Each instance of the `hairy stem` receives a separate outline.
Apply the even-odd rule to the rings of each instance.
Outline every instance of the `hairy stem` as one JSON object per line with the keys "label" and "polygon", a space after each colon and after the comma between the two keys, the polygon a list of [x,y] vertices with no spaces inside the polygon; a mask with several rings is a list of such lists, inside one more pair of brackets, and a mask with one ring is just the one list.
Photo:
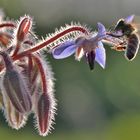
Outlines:
{"label": "hairy stem", "polygon": [[[12,56],[13,61],[15,61],[21,59],[23,57],[27,56],[32,53],[38,51],[51,43],[67,34],[71,32],[75,32],[73,31],[77,32],[75,31],[81,32],[85,34],[88,34],[88,32],[85,28],[77,26],[73,27],[72,27],[63,31],[64,32],[61,32],[47,40],[46,40],[43,42],[39,44],[32,48],[26,50],[18,54]],[[1,70],[5,67],[1,65],[0,67],[0,71],[3,71]]]}
{"label": "hairy stem", "polygon": [[7,27],[16,27],[14,23],[2,23],[1,25],[0,23],[0,28]]}
{"label": "hairy stem", "polygon": [[47,40],[45,40],[45,41],[30,49],[29,49],[18,55],[15,57],[19,58],[21,54],[21,57],[24,56],[24,52],[26,54],[27,53],[31,53],[32,51],[32,53],[37,51],[43,48],[53,42],[61,37],[62,37],[67,34],[71,32],[78,31],[83,33],[88,34],[88,31],[85,29],[81,27],[77,27],[79,26],[75,27],[72,27],[62,32],[61,32]]}
{"label": "hairy stem", "polygon": [[46,94],[47,92],[47,84],[45,83],[47,83],[46,79],[46,75],[44,69],[40,60],[39,57],[36,56],[32,54],[33,55],[31,55],[34,60],[34,61],[37,65],[38,69],[40,73],[42,84],[43,94]]}
{"label": "hairy stem", "polygon": [[17,42],[16,49],[14,51],[12,56],[18,55],[17,54],[20,48],[20,44],[21,43]]}

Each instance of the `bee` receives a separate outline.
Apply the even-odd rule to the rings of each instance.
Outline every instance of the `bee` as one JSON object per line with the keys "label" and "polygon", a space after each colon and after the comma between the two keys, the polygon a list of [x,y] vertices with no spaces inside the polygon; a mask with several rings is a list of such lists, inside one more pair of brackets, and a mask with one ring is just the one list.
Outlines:
{"label": "bee", "polygon": [[134,15],[131,15],[124,19],[120,19],[117,23],[115,27],[113,32],[108,35],[110,35],[114,37],[120,38],[123,39],[123,43],[122,43],[118,45],[113,47],[113,49],[117,50],[118,51],[125,51],[125,55],[126,59],[130,60],[131,61],[136,57],[139,47],[140,41],[138,31],[138,29],[134,23]]}

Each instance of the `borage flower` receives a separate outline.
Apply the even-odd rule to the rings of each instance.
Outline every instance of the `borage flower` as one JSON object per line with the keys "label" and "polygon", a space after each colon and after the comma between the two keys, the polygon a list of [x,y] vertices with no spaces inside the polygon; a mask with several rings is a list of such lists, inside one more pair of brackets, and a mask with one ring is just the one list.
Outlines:
{"label": "borage flower", "polygon": [[84,26],[71,24],[64,27],[52,34],[47,36],[45,40],[38,41],[35,35],[32,30],[32,18],[28,16],[25,16],[20,19],[20,22],[8,21],[5,22],[1,21],[0,26],[0,45],[1,43],[0,52],[0,68],[0,76],[1,80],[0,91],[0,106],[3,111],[9,126],[15,129],[19,129],[25,125],[29,114],[33,112],[36,119],[36,124],[35,125],[38,131],[41,136],[46,136],[51,131],[53,122],[55,118],[56,102],[53,93],[53,78],[51,70],[46,60],[40,51],[41,49],[48,48],[50,51],[56,45],[62,41],[65,42],[67,39],[78,36],[80,34],[88,34],[89,30]]}
{"label": "borage flower", "polygon": [[91,70],[94,68],[94,61],[95,61],[103,68],[105,68],[106,60],[106,54],[105,49],[103,45],[102,40],[103,39],[106,37],[106,30],[103,24],[99,23],[98,24],[98,32],[93,34],[82,36],[77,37],[75,40],[73,40],[67,41],[59,45],[55,48],[52,50],[52,54],[55,59],[61,59],[66,58],[70,56],[75,53],[75,57],[78,61],[79,60],[84,56],[86,57],[88,63]]}

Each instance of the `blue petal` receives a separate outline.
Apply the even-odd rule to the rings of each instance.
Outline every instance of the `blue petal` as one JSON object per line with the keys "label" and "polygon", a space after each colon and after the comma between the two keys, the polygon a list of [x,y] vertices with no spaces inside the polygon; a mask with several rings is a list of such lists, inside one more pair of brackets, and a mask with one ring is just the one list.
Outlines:
{"label": "blue petal", "polygon": [[97,24],[98,30],[98,34],[105,34],[106,32],[105,26],[101,23],[99,21]]}
{"label": "blue petal", "polygon": [[105,68],[106,60],[106,56],[105,47],[104,49],[103,45],[101,41],[99,42],[98,43],[98,48],[96,48],[95,53],[96,53],[95,60],[102,68]]}
{"label": "blue petal", "polygon": [[106,31],[105,27],[102,23],[98,22],[97,25],[98,27],[98,31],[96,35],[96,33],[92,35],[92,37],[90,41],[92,41],[97,47],[98,42],[105,38],[106,36]]}
{"label": "blue petal", "polygon": [[68,41],[64,43],[59,46],[52,51],[52,54],[55,59],[61,59],[66,58],[70,56],[75,53],[76,49],[75,41]]}
{"label": "blue petal", "polygon": [[125,23],[129,24],[133,22],[134,18],[134,15],[131,15],[129,16],[124,19]]}
{"label": "blue petal", "polygon": [[105,27],[102,23],[98,22],[97,24],[98,28],[98,35],[97,33],[98,38],[102,38],[100,40],[105,37],[106,33],[106,31]]}

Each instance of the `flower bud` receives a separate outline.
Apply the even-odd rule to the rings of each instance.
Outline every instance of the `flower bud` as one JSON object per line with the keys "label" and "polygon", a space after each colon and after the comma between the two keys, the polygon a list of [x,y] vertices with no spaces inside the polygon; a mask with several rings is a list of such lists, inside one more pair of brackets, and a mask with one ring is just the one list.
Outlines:
{"label": "flower bud", "polygon": [[38,110],[38,119],[40,134],[42,135],[46,134],[44,133],[48,133],[47,130],[48,132],[48,128],[50,119],[50,112],[51,114],[50,109],[50,101],[48,97],[49,96],[42,94],[44,95],[41,95],[40,99],[39,99],[37,108]]}
{"label": "flower bud", "polygon": [[9,99],[8,98],[4,101],[6,101],[5,104],[4,112],[5,114],[6,119],[10,127],[11,126],[13,128],[18,130],[19,129],[25,125],[27,118],[25,114],[22,114],[17,111]]}
{"label": "flower bud", "polygon": [[52,122],[53,116],[54,118],[54,113],[52,109],[51,108],[51,102],[49,96],[45,94],[42,94],[39,99],[38,101],[36,114],[37,116],[37,127],[39,131],[39,134],[42,136],[46,136],[49,132],[51,128]]}
{"label": "flower bud", "polygon": [[6,69],[6,71],[3,78],[3,86],[5,90],[5,92],[9,98],[14,107],[21,113],[26,113],[30,111],[32,107],[32,105],[30,93],[29,89],[26,82],[23,78],[23,75],[17,71],[16,67],[14,67],[10,58],[6,53],[3,53],[2,55],[5,63]]}
{"label": "flower bud", "polygon": [[31,18],[27,16],[28,17],[24,17],[21,21],[18,28],[17,35],[17,40],[19,41],[23,41],[24,40],[26,35],[27,35],[31,27]]}

